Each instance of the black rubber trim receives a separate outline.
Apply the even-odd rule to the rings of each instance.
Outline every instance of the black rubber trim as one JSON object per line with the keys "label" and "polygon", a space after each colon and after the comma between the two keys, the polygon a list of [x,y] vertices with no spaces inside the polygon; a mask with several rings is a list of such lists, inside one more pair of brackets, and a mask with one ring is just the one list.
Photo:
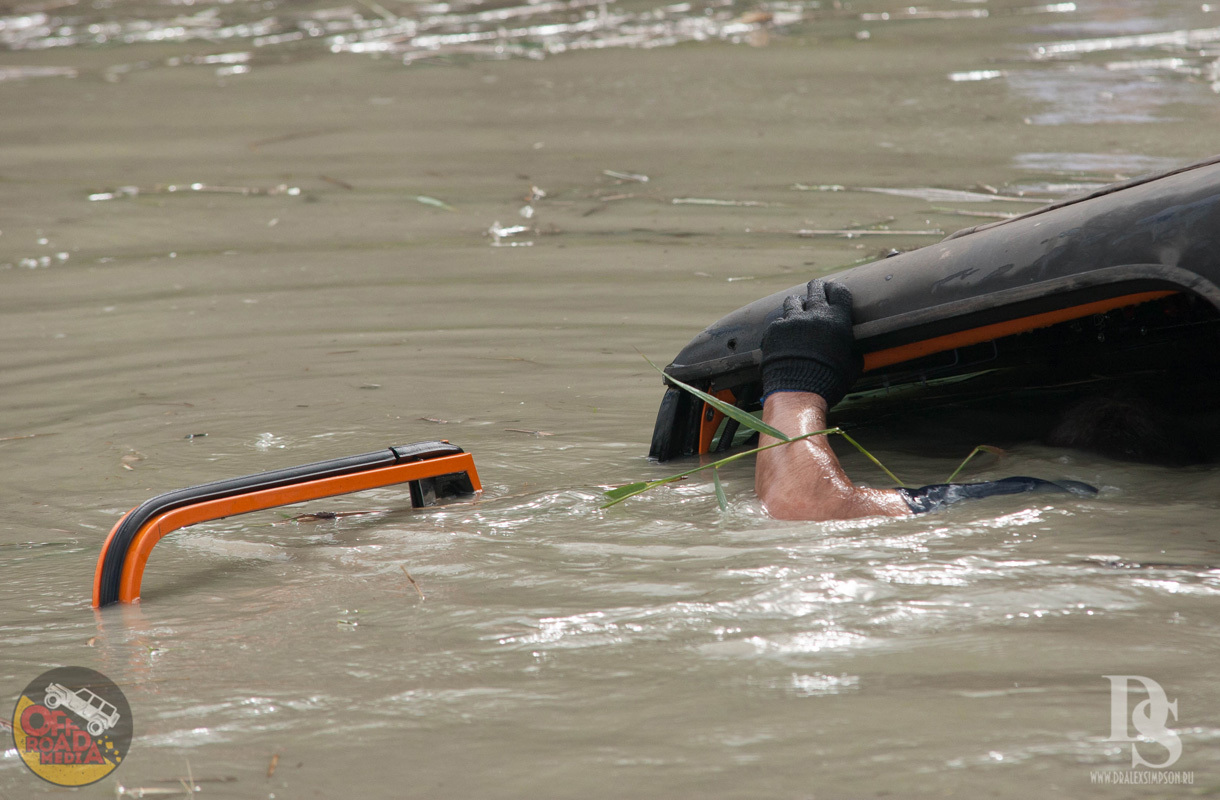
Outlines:
{"label": "black rubber trim", "polygon": [[344,457],[204,484],[168,492],[149,499],[128,514],[122,521],[108,545],[103,560],[99,607],[118,602],[122,567],[128,550],[135,535],[149,520],[160,514],[194,504],[307,482],[313,480],[361,472],[382,467],[462,453],[462,448],[446,442],[430,441],[388,448],[365,454]]}
{"label": "black rubber trim", "polygon": [[1157,264],[1133,264],[1097,269],[934,306],[857,325],[853,329],[854,336],[866,353],[1022,317],[1147,291],[1165,290],[1195,292],[1220,307],[1220,289],[1198,274],[1181,268]]}
{"label": "black rubber trim", "polygon": [[670,460],[678,455],[681,448],[681,426],[685,423],[690,402],[690,395],[678,388],[670,386],[666,390],[661,402],[656,420],[650,446],[649,458],[662,462]]}
{"label": "black rubber trim", "polygon": [[443,456],[458,454],[464,452],[461,448],[448,442],[438,441],[426,441],[400,446],[394,446],[389,448],[397,458],[397,463],[407,463],[435,458]]}
{"label": "black rubber trim", "polygon": [[[1098,269],[926,308],[855,325],[852,330],[861,352],[865,354],[1036,314],[1140,292],[1162,290],[1194,292],[1220,308],[1220,289],[1204,277],[1181,268],[1157,264],[1133,264]],[[753,381],[760,374],[761,350],[756,349],[694,364],[669,364],[664,372],[686,382],[713,380],[731,385],[744,379]],[[742,377],[725,381],[727,375],[742,372]]]}

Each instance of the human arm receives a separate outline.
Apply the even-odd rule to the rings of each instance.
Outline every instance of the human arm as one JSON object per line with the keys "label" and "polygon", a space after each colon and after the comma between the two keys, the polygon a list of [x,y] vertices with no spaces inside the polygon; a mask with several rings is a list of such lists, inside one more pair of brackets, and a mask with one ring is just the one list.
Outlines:
{"label": "human arm", "polygon": [[[851,293],[841,285],[816,280],[809,282],[805,296],[795,295],[785,299],[783,316],[771,324],[762,343],[764,399],[763,421],[792,437],[827,428],[827,410],[841,399],[859,372],[859,358],[852,352]],[[767,511],[776,518],[817,520],[846,519],[878,515],[905,516],[913,512],[898,491],[857,487],[844,472],[826,436],[816,436],[796,443],[766,450],[757,455],[755,488]],[[778,442],[774,438],[761,436],[760,446]]]}
{"label": "human arm", "polygon": [[[763,421],[791,437],[827,429],[827,411],[845,395],[861,369],[853,348],[850,291],[842,286],[817,280],[809,282],[806,294],[786,297],[783,316],[772,323],[762,341]],[[1074,481],[1051,482],[1026,476],[971,484],[935,484],[916,489],[883,490],[857,487],[844,472],[826,436],[817,436],[759,452],[756,465],[756,492],[772,517],[819,521],[877,516],[900,517],[937,510],[964,500],[1030,492],[1061,492],[1089,498],[1098,494],[1094,487]],[[776,444],[778,440],[762,434],[759,445]]]}
{"label": "human arm", "polygon": [[[782,519],[799,519],[819,521],[877,516],[909,516],[912,512],[898,491],[857,487],[844,472],[826,436],[816,436],[788,445],[773,448],[758,453],[756,467],[756,491],[770,515]],[[781,391],[770,395],[764,404],[763,421],[791,437],[827,428],[827,402],[821,395],[809,392]],[[759,445],[773,444],[779,440],[763,435]]]}

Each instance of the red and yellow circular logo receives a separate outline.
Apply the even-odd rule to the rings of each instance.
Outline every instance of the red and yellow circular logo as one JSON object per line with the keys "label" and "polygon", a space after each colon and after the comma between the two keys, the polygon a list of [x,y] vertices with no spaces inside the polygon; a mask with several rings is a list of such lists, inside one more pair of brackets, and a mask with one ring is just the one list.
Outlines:
{"label": "red and yellow circular logo", "polygon": [[62,667],[45,672],[29,684],[18,699],[11,719],[14,744],[18,753],[28,768],[41,778],[56,785],[73,787],[91,784],[103,779],[117,768],[127,753],[133,733],[131,710],[123,692],[101,673],[83,667]]}

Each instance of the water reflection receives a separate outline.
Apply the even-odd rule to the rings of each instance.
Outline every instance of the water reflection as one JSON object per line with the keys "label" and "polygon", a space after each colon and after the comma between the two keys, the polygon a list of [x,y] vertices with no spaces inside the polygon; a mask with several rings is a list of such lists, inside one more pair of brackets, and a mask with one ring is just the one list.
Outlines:
{"label": "water reflection", "polygon": [[[651,48],[708,40],[764,44],[766,31],[799,23],[819,2],[770,2],[764,10],[731,0],[658,4],[609,0],[555,0],[514,5],[494,5],[475,2],[395,4],[398,14],[377,3],[365,3],[363,8],[323,6],[317,3],[198,3],[196,12],[165,17],[163,5],[127,8],[127,14],[148,13],[149,19],[118,19],[87,9],[74,7],[0,18],[0,47],[17,50],[158,43],[245,43],[260,53],[282,50],[293,52],[312,40],[329,53],[392,54],[406,63],[456,56],[492,58],[539,58],[572,51],[626,47]],[[250,52],[197,57],[176,57],[165,62],[166,66],[189,64],[220,64],[217,75],[239,74],[247,70]]]}
{"label": "water reflection", "polygon": [[[825,24],[864,43],[877,33],[933,23],[996,26],[1015,43],[1024,42],[1025,53],[1004,53],[977,68],[948,73],[946,79],[957,84],[1004,80],[1012,90],[1047,107],[1029,118],[1032,124],[1148,123],[1163,118],[1165,106],[1203,102],[1199,87],[1220,92],[1220,27],[1191,26],[1191,21],[1212,16],[1212,7],[1159,2],[1153,7],[1084,8],[1073,2],[992,8],[985,3],[965,9],[951,2],[918,7],[891,0],[877,0],[861,11],[841,3],[781,0],[757,4],[727,0],[655,4],[638,0],[549,0],[522,4],[495,5],[475,2],[393,4],[393,10],[375,2],[336,7],[321,3],[197,2],[189,13],[159,4],[133,4],[122,19],[102,9],[52,4],[45,10],[0,17],[0,50],[21,51],[175,43],[229,48],[221,52],[178,55],[152,62],[113,64],[103,70],[106,80],[121,81],[126,73],[159,65],[167,67],[209,66],[219,78],[244,75],[259,65],[329,53],[392,56],[407,64],[432,60],[541,58],[585,50],[668,47],[711,40],[764,46],[772,33],[797,36],[820,35]],[[78,76],[76,67],[0,66],[0,80]],[[837,26],[849,20],[868,28],[848,31]],[[1043,39],[1047,33],[1076,33],[1076,38]]]}

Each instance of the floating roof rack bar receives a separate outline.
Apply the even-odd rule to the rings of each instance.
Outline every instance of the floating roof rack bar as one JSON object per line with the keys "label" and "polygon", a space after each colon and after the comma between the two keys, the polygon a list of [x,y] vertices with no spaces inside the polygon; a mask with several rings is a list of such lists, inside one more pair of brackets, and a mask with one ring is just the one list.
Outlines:
{"label": "floating roof rack bar", "polygon": [[148,500],[121,518],[111,531],[104,544],[95,569],[92,604],[95,609],[116,603],[132,603],[139,600],[143,573],[154,545],[169,532],[197,523],[332,496],[409,482],[413,507],[424,507],[442,499],[481,492],[481,486],[472,456],[446,441],[428,441],[200,485],[166,493]]}

